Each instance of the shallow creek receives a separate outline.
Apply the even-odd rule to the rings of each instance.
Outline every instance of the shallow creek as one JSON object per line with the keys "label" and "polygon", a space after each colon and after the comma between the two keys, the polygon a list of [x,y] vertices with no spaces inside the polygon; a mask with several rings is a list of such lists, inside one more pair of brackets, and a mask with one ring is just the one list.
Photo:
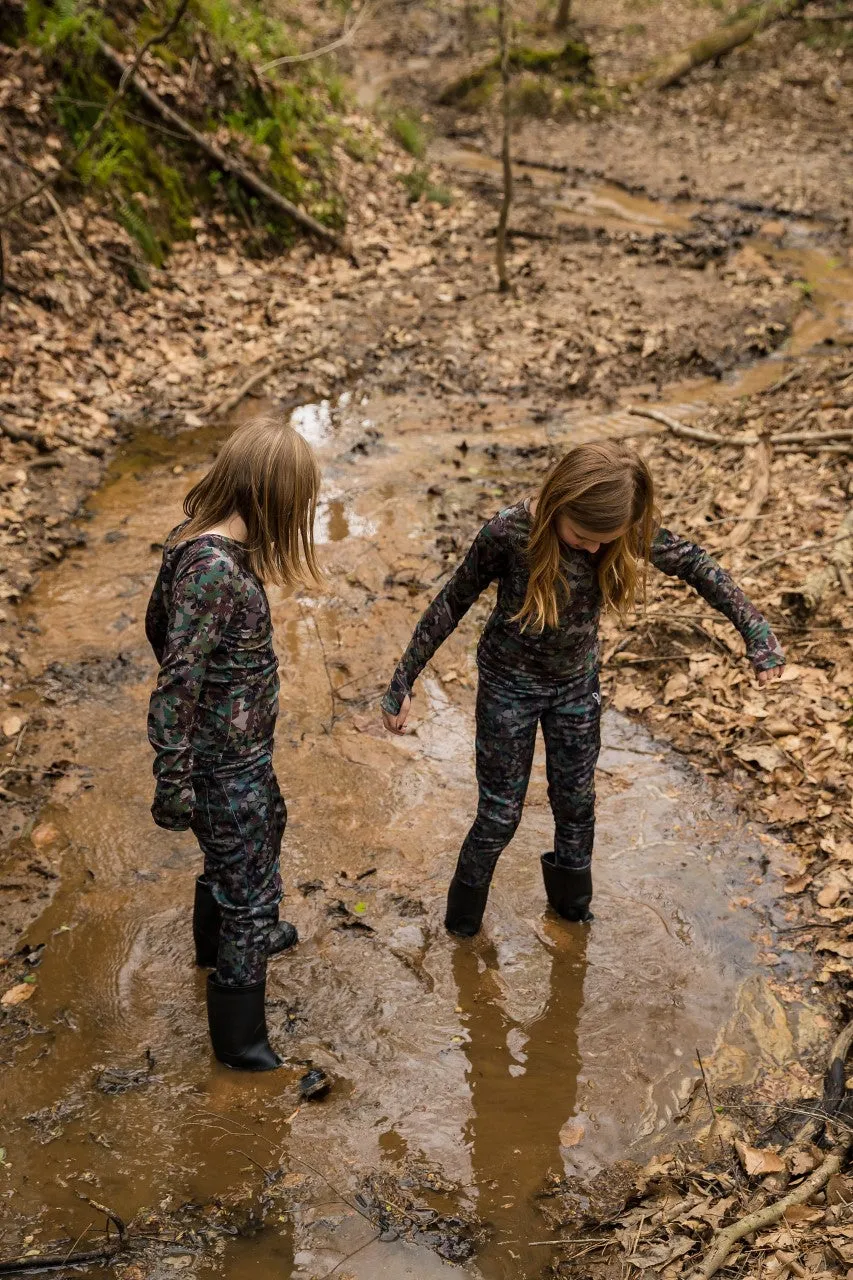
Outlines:
{"label": "shallow creek", "polygon": [[[463,455],[457,415],[446,405],[355,397],[298,410],[293,421],[320,450],[327,486],[318,524],[329,585],[314,597],[270,592],[283,678],[276,764],[290,812],[283,859],[286,915],[300,928],[300,946],[269,966],[270,1036],[289,1059],[285,1070],[256,1078],[218,1068],[208,1054],[203,977],[191,963],[190,907],[199,858],[192,837],[161,832],[150,822],[150,759],[143,726],[154,666],[141,629],[163,535],[179,518],[183,493],[209,462],[222,432],[140,437],[124,450],[90,507],[87,543],[44,579],[20,612],[33,631],[30,664],[64,673],[64,708],[83,750],[36,829],[59,874],[58,889],[25,940],[47,946],[28,1013],[42,1029],[19,1046],[4,1071],[0,1123],[8,1163],[0,1169],[7,1251],[37,1219],[39,1240],[78,1235],[93,1218],[78,1190],[129,1218],[142,1207],[258,1192],[265,1168],[285,1166],[287,1195],[259,1233],[235,1240],[211,1266],[219,1275],[321,1277],[332,1271],[358,1277],[440,1276],[451,1269],[424,1248],[384,1241],[345,1201],[368,1173],[427,1165],[457,1189],[432,1198],[447,1212],[458,1206],[493,1224],[493,1235],[467,1269],[490,1280],[538,1276],[549,1252],[535,1198],[549,1171],[589,1173],[616,1157],[642,1158],[701,1114],[695,1048],[708,1055],[718,1084],[737,1083],[807,1047],[816,1025],[807,1014],[790,1019],[758,965],[756,935],[773,917],[773,884],[758,834],[747,829],[730,801],[628,721],[607,712],[600,769],[595,923],[583,930],[546,915],[537,857],[552,841],[542,758],[538,756],[522,828],[499,866],[483,935],[470,942],[450,939],[441,926],[445,887],[476,802],[472,755],[474,625],[466,622],[422,681],[412,734],[399,741],[382,734],[375,702],[437,577],[433,485],[512,481],[512,453],[483,447],[564,441],[600,432],[603,420],[575,416],[536,429],[508,406],[466,406]],[[310,1063],[326,1070],[336,1082],[325,1101],[300,1105],[296,1081]],[[673,389],[667,400],[688,411],[703,399],[741,394],[745,382]],[[638,422],[614,413],[607,428],[637,434]],[[120,1092],[104,1086],[133,1070],[141,1078]],[[784,356],[746,377],[779,377]]]}

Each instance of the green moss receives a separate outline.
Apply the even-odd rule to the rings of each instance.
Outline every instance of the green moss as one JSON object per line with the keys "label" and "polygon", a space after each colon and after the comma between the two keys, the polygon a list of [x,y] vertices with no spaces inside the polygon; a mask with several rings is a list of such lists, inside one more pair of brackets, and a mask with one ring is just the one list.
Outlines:
{"label": "green moss", "polygon": [[[523,46],[512,48],[508,59],[510,68],[514,73],[523,72],[549,75],[557,79],[583,81],[590,78],[592,71],[592,55],[588,47],[581,42],[570,40],[558,48],[540,49]],[[488,62],[449,83],[440,95],[439,100],[443,105],[463,106],[468,109],[478,109],[490,98],[499,79],[500,59],[496,54]]]}

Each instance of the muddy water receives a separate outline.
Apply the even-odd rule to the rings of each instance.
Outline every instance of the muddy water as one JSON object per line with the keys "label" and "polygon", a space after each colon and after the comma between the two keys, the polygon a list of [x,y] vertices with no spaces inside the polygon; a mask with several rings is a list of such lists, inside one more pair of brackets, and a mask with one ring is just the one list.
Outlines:
{"label": "muddy water", "polygon": [[[762,847],[730,805],[619,716],[607,714],[599,784],[596,920],[588,930],[571,927],[546,915],[537,857],[552,841],[542,761],[538,757],[522,829],[500,864],[483,936],[469,943],[450,939],[441,924],[444,891],[475,804],[472,747],[474,625],[451,638],[421,686],[414,734],[391,740],[377,726],[376,699],[437,576],[431,486],[512,484],[512,461],[489,461],[484,445],[530,443],[530,425],[467,410],[463,462],[456,448],[458,426],[432,405],[354,400],[308,408],[294,419],[319,448],[327,482],[319,529],[329,582],[323,595],[271,598],[283,671],[276,764],[290,811],[284,858],[285,912],[300,928],[300,947],[269,968],[270,1033],[289,1061],[284,1071],[247,1079],[215,1066],[207,1049],[203,977],[192,965],[190,907],[199,858],[191,837],[158,831],[149,821],[150,761],[143,729],[153,668],[140,628],[163,533],[178,520],[183,493],[212,457],[216,434],[140,439],[121,457],[91,507],[88,542],[44,581],[22,611],[34,631],[30,662],[64,672],[63,712],[81,744],[79,790],[72,769],[32,836],[60,873],[60,888],[26,940],[47,947],[27,1011],[39,1032],[21,1042],[4,1072],[0,1125],[8,1162],[0,1171],[9,1252],[35,1220],[39,1240],[77,1235],[93,1220],[78,1191],[130,1216],[141,1207],[258,1198],[265,1169],[287,1171],[273,1186],[265,1230],[233,1242],[211,1267],[223,1276],[324,1276],[357,1249],[342,1271],[366,1277],[444,1274],[434,1255],[401,1243],[370,1243],[374,1230],[344,1202],[372,1170],[395,1176],[427,1166],[457,1188],[438,1197],[438,1207],[473,1212],[493,1227],[470,1272],[491,1278],[538,1276],[544,1263],[542,1222],[533,1199],[549,1170],[587,1172],[626,1152],[640,1157],[683,1123],[697,1086],[696,1046],[718,1063],[718,1080],[733,1082],[758,1069],[762,1054],[802,1048],[756,966],[754,933],[763,916]],[[297,1081],[308,1065],[321,1066],[336,1082],[325,1102],[299,1105]]]}

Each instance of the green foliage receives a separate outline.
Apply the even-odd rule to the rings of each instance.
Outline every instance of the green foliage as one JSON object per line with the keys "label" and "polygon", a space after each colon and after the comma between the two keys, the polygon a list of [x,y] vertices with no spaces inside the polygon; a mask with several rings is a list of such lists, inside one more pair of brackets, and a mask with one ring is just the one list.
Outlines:
{"label": "green foliage", "polygon": [[[330,225],[343,226],[344,210],[340,197],[331,189],[332,147],[338,141],[365,160],[375,153],[353,130],[346,130],[335,114],[347,106],[345,82],[322,60],[282,68],[272,81],[259,78],[253,67],[297,51],[288,26],[267,14],[260,0],[191,0],[188,13],[165,47],[156,47],[156,54],[171,71],[195,50],[194,29],[201,27],[214,55],[214,76],[202,89],[212,106],[207,128],[226,126],[234,135],[233,150],[245,153],[271,185]],[[192,235],[191,217],[199,204],[227,202],[253,232],[253,243],[258,253],[293,242],[293,224],[241,190],[236,180],[208,168],[192,145],[170,135],[131,91],[111,115],[100,135],[76,162],[75,175],[83,187],[104,192],[118,220],[136,240],[147,260],[159,267],[172,241]],[[137,26],[128,28],[126,11],[109,6],[123,26],[88,0],[25,0],[14,39],[26,38],[51,61],[61,80],[54,107],[72,150],[83,142],[115,88],[116,76],[99,53],[100,38],[128,52],[162,28],[174,11],[175,0],[148,0],[137,8]],[[224,98],[231,107],[223,121],[220,103]]]}
{"label": "green foliage", "polygon": [[399,111],[394,114],[389,123],[390,130],[393,136],[407,152],[417,159],[422,159],[426,152],[427,146],[427,136],[420,118],[405,111]]}
{"label": "green foliage", "polygon": [[424,165],[416,165],[409,173],[400,176],[400,180],[406,189],[409,196],[410,203],[417,203],[421,198],[448,208],[453,203],[453,197],[451,191],[442,184],[435,184],[431,181],[428,167]]}
{"label": "green foliage", "polygon": [[248,62],[269,61],[298,52],[283,23],[267,15],[261,5],[255,2],[239,3],[235,0],[193,0],[191,10],[199,23],[222,46]]}
{"label": "green foliage", "polygon": [[53,5],[42,0],[25,0],[25,26],[28,41],[51,56],[71,46],[89,59],[97,52],[97,40],[101,32],[103,16],[99,10],[78,0],[59,0]]}

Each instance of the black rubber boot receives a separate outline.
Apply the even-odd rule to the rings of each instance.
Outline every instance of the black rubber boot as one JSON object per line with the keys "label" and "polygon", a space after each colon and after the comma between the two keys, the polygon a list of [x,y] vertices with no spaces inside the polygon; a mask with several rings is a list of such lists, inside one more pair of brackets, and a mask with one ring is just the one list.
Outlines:
{"label": "black rubber boot", "polygon": [[591,868],[581,870],[560,866],[555,863],[553,851],[542,855],[541,863],[547,898],[551,908],[564,919],[575,922],[587,922],[594,918],[589,909],[593,892]]}
{"label": "black rubber boot", "polygon": [[457,935],[466,937],[475,935],[480,929],[489,893],[489,886],[479,888],[467,885],[454,876],[449,887],[448,893],[445,925],[448,931]]}
{"label": "black rubber boot", "polygon": [[218,944],[221,920],[221,911],[213,896],[210,886],[201,876],[196,881],[193,915],[193,935],[196,953],[196,964],[201,967],[216,968]]}
{"label": "black rubber boot", "polygon": [[265,1014],[265,979],[252,985],[236,987],[219,984],[213,975],[209,975],[207,983],[207,1007],[210,1038],[214,1053],[219,1062],[233,1069],[261,1072],[276,1069],[282,1065],[282,1061],[269,1045]]}
{"label": "black rubber boot", "polygon": [[[213,896],[210,886],[203,877],[197,877],[193,916],[193,931],[196,953],[196,964],[201,967],[216,968],[221,919],[221,911]],[[268,956],[278,954],[292,947],[298,940],[297,930],[290,922],[280,921],[271,930],[268,946]]]}

